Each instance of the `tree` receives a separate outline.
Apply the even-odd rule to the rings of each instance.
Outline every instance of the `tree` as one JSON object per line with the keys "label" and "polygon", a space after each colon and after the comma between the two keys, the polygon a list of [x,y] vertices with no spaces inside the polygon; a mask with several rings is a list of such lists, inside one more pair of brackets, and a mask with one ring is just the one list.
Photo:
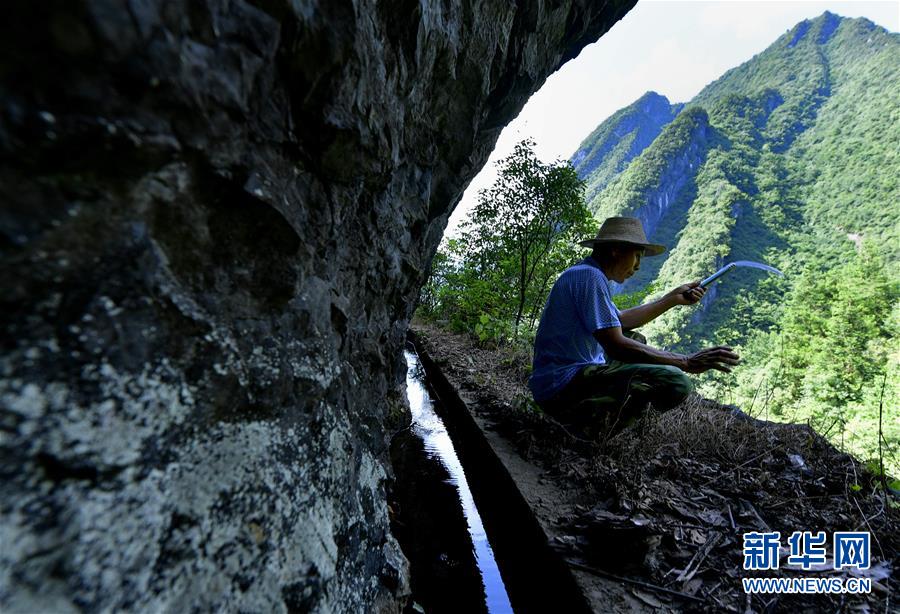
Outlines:
{"label": "tree", "polygon": [[[769,331],[757,330],[750,335],[741,354],[744,362],[735,370],[738,398],[746,411],[753,404],[758,412],[763,405],[774,414],[792,421],[809,421],[838,444],[845,444],[863,458],[872,458],[879,454],[879,440],[883,440],[890,451],[900,439],[897,420],[879,423],[878,414],[883,385],[889,400],[896,387],[897,341],[900,316],[900,284],[892,276],[877,248],[883,247],[865,240],[859,251],[847,255],[847,261],[836,268],[825,270],[813,263],[798,269],[787,290],[779,326]],[[894,471],[900,470],[895,459],[885,457],[884,462]]]}
{"label": "tree", "polygon": [[594,221],[584,203],[584,184],[569,163],[560,161],[550,164],[543,164],[533,152],[534,140],[526,139],[516,145],[512,154],[498,163],[499,177],[492,187],[482,192],[469,220],[463,227],[463,242],[471,248],[470,256],[485,277],[504,285],[496,287],[501,294],[507,294],[505,304],[512,306],[513,329],[516,336],[529,304],[533,307],[546,291],[549,280],[560,271],[560,261],[574,256],[574,240],[592,233]]}
{"label": "tree", "polygon": [[[526,139],[516,145],[512,154],[498,163],[498,179],[492,187],[482,191],[468,221],[462,225],[462,234],[437,261],[442,268],[432,272],[432,277],[439,275],[445,282],[444,291],[429,286],[429,300],[443,296],[444,303],[441,307],[460,328],[483,331],[489,336],[501,336],[504,326],[509,325],[513,338],[518,336],[523,322],[533,326],[553,279],[579,255],[576,240],[593,235],[597,226],[584,202],[584,185],[568,162],[543,163],[534,155],[534,140]],[[455,263],[451,271],[446,270],[449,262]]]}

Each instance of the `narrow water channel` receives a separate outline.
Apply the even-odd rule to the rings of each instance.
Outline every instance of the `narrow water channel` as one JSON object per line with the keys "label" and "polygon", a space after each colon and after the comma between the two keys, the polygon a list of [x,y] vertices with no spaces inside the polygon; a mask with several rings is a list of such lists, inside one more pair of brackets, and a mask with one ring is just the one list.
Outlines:
{"label": "narrow water channel", "polygon": [[493,614],[512,612],[512,607],[491,546],[461,463],[444,423],[437,413],[425,383],[423,367],[414,353],[406,351],[407,370],[407,390],[412,416],[410,431],[394,439],[391,452],[398,483],[393,497],[400,509],[395,511],[395,532],[411,564],[414,599],[428,612],[457,611],[487,612]]}

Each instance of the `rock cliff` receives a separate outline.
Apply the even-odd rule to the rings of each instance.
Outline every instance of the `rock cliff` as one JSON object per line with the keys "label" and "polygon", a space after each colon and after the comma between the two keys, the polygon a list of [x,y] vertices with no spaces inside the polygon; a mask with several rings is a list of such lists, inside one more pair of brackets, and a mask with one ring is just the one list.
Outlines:
{"label": "rock cliff", "polygon": [[407,565],[387,527],[387,437],[406,417],[401,346],[414,301],[451,210],[492,149],[499,132],[552,71],[600,36],[635,2],[475,2],[214,0],[192,2],[83,0],[78,2],[15,3],[4,22],[0,68],[0,236],[3,324],[0,394],[0,459],[4,495],[0,501],[0,610],[96,610],[395,611],[407,595]]}
{"label": "rock cliff", "polygon": [[[591,204],[598,219],[619,215],[633,216],[640,219],[648,238],[653,242],[668,246],[672,245],[690,206],[696,195],[696,176],[707,155],[710,143],[716,136],[709,123],[708,114],[700,108],[691,107],[679,112],[675,119],[663,127],[651,146],[647,148],[631,162],[625,171],[616,176]],[[671,254],[668,250],[661,257],[644,260],[638,273],[622,285],[613,284],[613,292],[634,292],[655,278]]]}

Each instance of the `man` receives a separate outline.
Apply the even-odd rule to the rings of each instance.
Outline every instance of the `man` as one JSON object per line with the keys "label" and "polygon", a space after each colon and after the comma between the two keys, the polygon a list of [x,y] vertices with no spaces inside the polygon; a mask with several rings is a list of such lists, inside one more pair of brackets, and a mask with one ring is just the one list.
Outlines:
{"label": "man", "polygon": [[648,243],[639,219],[615,217],[604,222],[595,238],[579,244],[593,249],[592,255],[564,271],[554,284],[544,309],[535,339],[533,370],[529,382],[534,398],[546,412],[567,423],[585,426],[603,417],[610,424],[632,418],[649,402],[658,409],[667,410],[681,403],[694,389],[686,373],[701,373],[711,369],[727,372],[740,361],[738,355],[725,346],[707,348],[690,355],[668,352],[647,345],[644,337],[632,331],[677,305],[694,305],[706,294],[697,281],[680,286],[655,301],[620,312],[612,302],[608,280],[623,282],[638,270],[643,256],[655,256],[665,251],[663,246]]}

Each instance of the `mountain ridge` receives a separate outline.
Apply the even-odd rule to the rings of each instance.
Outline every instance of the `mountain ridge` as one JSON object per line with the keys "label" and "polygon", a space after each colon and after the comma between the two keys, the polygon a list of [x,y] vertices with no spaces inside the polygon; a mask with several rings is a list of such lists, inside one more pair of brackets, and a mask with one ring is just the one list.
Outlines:
{"label": "mountain ridge", "polygon": [[[681,103],[678,115],[695,106],[711,116],[712,131],[729,140],[720,150],[734,153],[736,136],[741,157],[756,167],[765,151],[766,164],[773,164],[770,153],[783,154],[794,145],[795,140],[812,129],[822,107],[833,97],[830,72],[832,61],[817,47],[842,42],[841,29],[891,36],[886,31],[865,18],[849,19],[827,12],[814,19],[802,21],[748,61],[727,71],[687,103]],[[647,224],[648,236],[655,238],[656,227],[667,212],[665,203],[674,203],[672,181],[662,181],[660,156],[663,160],[687,145],[669,132],[673,129],[672,122],[662,125],[656,138],[622,166],[620,159],[612,161],[623,169],[608,176],[600,189],[596,190],[595,169],[613,166],[601,154],[616,150],[617,143],[609,143],[610,126],[620,123],[622,117],[640,112],[640,102],[655,92],[649,92],[600,124],[581,144],[571,160],[579,175],[588,183],[586,200],[598,218],[622,214],[634,214]],[[758,195],[759,189],[751,177],[735,177],[734,173],[726,179],[752,197]],[[778,54],[787,49],[804,55],[807,65],[793,66]],[[849,228],[846,234],[863,234],[874,226],[859,214],[859,227]],[[651,280],[644,274],[625,287],[629,291]],[[883,192],[895,192],[897,183],[881,177]],[[760,75],[765,67],[760,62],[774,64],[774,75]],[[797,163],[795,151],[776,167]],[[809,137],[803,137],[797,145],[805,151],[810,148]],[[889,223],[873,224],[880,237]],[[847,67],[838,66],[841,79],[846,80]],[[674,183],[687,184],[685,176],[675,176]],[[597,135],[605,137],[602,148],[597,146]],[[748,208],[733,203],[737,212]],[[662,238],[674,239],[673,232],[668,232]],[[696,166],[689,166],[690,173],[698,170]],[[833,109],[825,108],[826,113],[835,114]]]}
{"label": "mountain ridge", "polygon": [[[897,338],[900,333],[900,156],[900,103],[892,85],[900,81],[900,37],[864,18],[849,19],[827,12],[799,23],[757,54],[704,87],[653,140],[586,200],[598,221],[617,214],[641,218],[650,241],[668,246],[664,255],[644,260],[638,273],[615,291],[649,293],[650,298],[686,281],[705,277],[730,260],[759,260],[783,270],[785,277],[771,277],[754,270],[737,270],[712,286],[697,309],[672,309],[641,329],[652,344],[685,353],[710,345],[730,345],[746,357],[725,385],[738,401],[752,404],[763,389],[766,406],[776,413],[800,411],[825,431],[834,420],[856,425],[846,438],[864,438],[866,454],[875,454],[877,439],[899,440],[900,430],[877,421],[883,379],[889,395],[896,389]],[[722,394],[722,382],[708,375],[701,378],[701,390],[708,395]],[[600,151],[588,137],[578,151]],[[592,161],[597,169],[612,162],[602,159]],[[616,151],[617,143],[606,143],[606,152]]]}
{"label": "mountain ridge", "polygon": [[599,125],[582,143],[573,155],[571,161],[579,175],[587,181],[586,201],[590,202],[597,194],[658,136],[662,129],[675,119],[685,105],[678,103],[672,105],[667,98],[652,91],[648,91],[633,103],[617,112]]}

